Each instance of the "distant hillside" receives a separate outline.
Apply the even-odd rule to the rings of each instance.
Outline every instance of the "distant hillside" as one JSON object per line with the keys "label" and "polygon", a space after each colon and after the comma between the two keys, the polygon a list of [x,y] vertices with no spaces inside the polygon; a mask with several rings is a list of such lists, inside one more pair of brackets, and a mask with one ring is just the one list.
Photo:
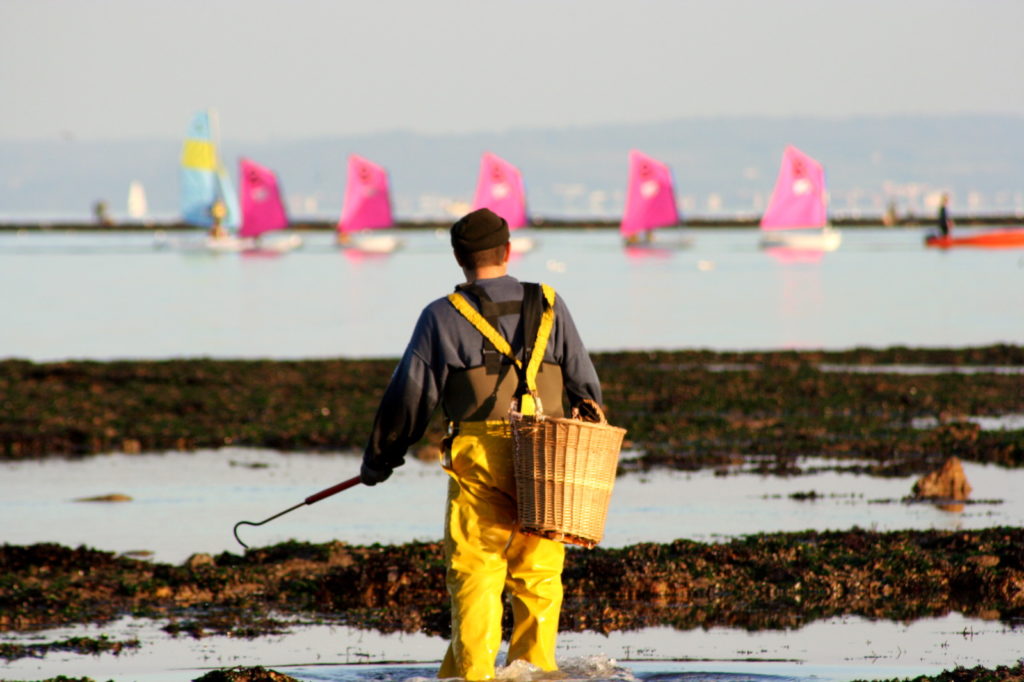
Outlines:
{"label": "distant hillside", "polygon": [[[396,215],[406,219],[442,218],[471,200],[481,151],[490,150],[519,165],[526,180],[531,212],[534,216],[613,218],[622,211],[628,149],[638,148],[673,166],[680,206],[685,216],[734,216],[760,213],[770,193],[783,146],[794,143],[826,165],[834,215],[880,215],[891,200],[902,213],[934,211],[929,202],[939,190],[952,190],[954,213],[1024,213],[1024,117],[960,116],[827,119],[779,119],[761,118],[685,119],[655,124],[524,130],[499,133],[434,136],[399,132],[350,137],[278,140],[244,143],[233,141],[227,124],[223,154],[232,172],[241,153],[277,170],[296,218],[334,218],[340,211],[348,153],[359,153],[387,166],[392,177]],[[116,218],[124,214],[129,181],[138,180],[145,185],[151,213],[159,219],[177,215],[177,167],[180,139],[116,141],[0,141],[0,218],[86,218],[94,201],[103,198]]]}

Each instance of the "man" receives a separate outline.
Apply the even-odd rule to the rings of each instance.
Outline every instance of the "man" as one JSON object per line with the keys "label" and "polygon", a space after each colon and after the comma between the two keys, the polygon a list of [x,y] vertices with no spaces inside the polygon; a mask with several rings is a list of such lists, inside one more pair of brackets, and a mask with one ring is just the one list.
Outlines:
{"label": "man", "polygon": [[[470,681],[493,679],[495,660],[501,641],[502,592],[507,585],[511,595],[513,623],[507,662],[523,659],[545,670],[557,670],[554,651],[562,599],[561,574],[565,547],[556,541],[517,532],[512,438],[507,416],[512,398],[523,391],[524,377],[500,348],[507,345],[525,368],[535,339],[548,337],[536,382],[544,415],[563,416],[563,392],[572,407],[602,400],[598,377],[563,301],[551,289],[521,283],[507,274],[510,250],[508,222],[486,208],[465,215],[450,229],[454,255],[467,280],[451,297],[438,299],[423,309],[407,348],[385,391],[365,453],[360,475],[368,486],[386,480],[394,468],[402,464],[408,447],[421,438],[438,403],[450,423],[441,463],[450,476],[446,513],[444,547],[452,615],[452,640],[439,673],[440,678],[461,677]],[[489,325],[501,336],[488,340],[480,329]],[[466,301],[472,310],[460,312]]]}
{"label": "man", "polygon": [[949,236],[953,223],[948,214],[949,193],[944,193],[941,195],[939,212],[937,220],[938,236],[945,238]]}

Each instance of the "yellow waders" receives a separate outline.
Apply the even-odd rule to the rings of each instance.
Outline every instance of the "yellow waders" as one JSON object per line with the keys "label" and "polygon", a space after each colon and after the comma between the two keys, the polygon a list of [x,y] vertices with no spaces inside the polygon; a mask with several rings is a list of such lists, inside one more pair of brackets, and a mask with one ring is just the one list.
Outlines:
{"label": "yellow waders", "polygon": [[501,642],[502,592],[508,586],[512,597],[513,627],[507,661],[523,659],[545,670],[556,670],[555,648],[562,597],[561,575],[565,550],[561,543],[517,532],[511,434],[507,421],[463,422],[452,444],[445,529],[445,551],[448,589],[452,602],[452,640],[438,675],[443,678],[460,677],[470,680],[493,679],[495,661]]}
{"label": "yellow waders", "polygon": [[[507,661],[525,660],[544,670],[556,670],[555,649],[562,598],[561,576],[565,552],[562,543],[517,532],[516,494],[513,467],[513,441],[507,420],[461,422],[443,466],[450,475],[445,526],[446,579],[452,607],[452,639],[439,672],[441,678],[461,677],[471,681],[493,679],[496,658],[501,642],[502,592],[508,587],[512,603],[513,626]],[[553,290],[544,286],[548,305],[543,315],[534,354],[527,369],[527,386],[536,391],[536,376],[553,323]],[[507,343],[482,318],[459,297],[452,304],[503,353],[512,355]],[[533,401],[523,399],[522,410],[533,410]]]}

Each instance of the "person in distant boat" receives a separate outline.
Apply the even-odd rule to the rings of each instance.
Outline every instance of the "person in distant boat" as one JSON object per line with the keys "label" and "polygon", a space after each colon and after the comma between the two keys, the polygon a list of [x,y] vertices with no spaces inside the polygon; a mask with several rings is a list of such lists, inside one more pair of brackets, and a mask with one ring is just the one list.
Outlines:
{"label": "person in distant boat", "polygon": [[631,234],[625,238],[625,245],[630,246],[644,244],[651,244],[653,241],[653,230],[649,229],[644,231]]}
{"label": "person in distant boat", "polygon": [[953,221],[949,216],[947,207],[949,202],[949,193],[943,193],[940,200],[940,205],[937,222],[938,236],[944,238],[949,236],[953,226]]}
{"label": "person in distant boat", "polygon": [[218,199],[210,206],[210,213],[212,220],[212,225],[208,234],[211,239],[219,240],[227,237],[229,232],[224,228],[223,222],[227,214],[227,209],[226,205],[222,200]]}
{"label": "person in distant boat", "polygon": [[99,200],[93,204],[93,212],[97,223],[103,226],[109,226],[113,225],[113,221],[110,217],[107,202],[103,200]]}
{"label": "person in distant boat", "polygon": [[421,439],[436,407],[441,405],[450,433],[441,446],[440,463],[449,475],[444,538],[446,581],[451,600],[452,639],[438,674],[439,678],[493,679],[502,630],[502,594],[507,585],[511,593],[513,626],[507,661],[524,660],[544,670],[556,670],[555,645],[562,600],[561,575],[565,551],[562,543],[518,531],[512,441],[508,412],[514,396],[522,395],[524,380],[499,345],[521,359],[525,367],[536,338],[548,338],[537,382],[544,415],[564,416],[563,399],[591,416],[602,397],[598,376],[563,300],[545,285],[522,283],[507,273],[510,251],[508,222],[485,207],[465,215],[449,231],[455,259],[467,279],[449,297],[436,299],[422,311],[407,348],[384,393],[363,458],[361,481],[371,486],[386,480],[403,461],[409,447]]}

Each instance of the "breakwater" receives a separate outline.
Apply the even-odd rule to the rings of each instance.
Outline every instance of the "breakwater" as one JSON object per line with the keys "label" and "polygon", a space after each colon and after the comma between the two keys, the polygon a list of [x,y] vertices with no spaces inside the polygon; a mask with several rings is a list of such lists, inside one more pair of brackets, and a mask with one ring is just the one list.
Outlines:
{"label": "breakwater", "polygon": [[[52,221],[18,221],[0,222],[0,232],[37,231],[137,231],[145,232],[168,231],[195,231],[200,228],[177,221],[111,222],[56,220]],[[554,218],[532,217],[528,227],[539,230],[552,229],[618,229],[621,221],[617,218]],[[681,226],[688,229],[742,228],[758,228],[760,216],[712,217],[688,216]],[[954,215],[956,224],[960,226],[993,226],[1024,225],[1024,216],[1012,214],[999,215]],[[842,228],[875,228],[886,224],[881,215],[862,216],[835,216],[830,219],[830,225]],[[450,228],[452,220],[398,220],[392,228],[396,230],[433,230]],[[290,229],[304,231],[335,231],[337,220],[317,220],[295,219],[290,222]],[[930,216],[904,216],[887,225],[893,229],[931,227],[936,223],[936,217]]]}

